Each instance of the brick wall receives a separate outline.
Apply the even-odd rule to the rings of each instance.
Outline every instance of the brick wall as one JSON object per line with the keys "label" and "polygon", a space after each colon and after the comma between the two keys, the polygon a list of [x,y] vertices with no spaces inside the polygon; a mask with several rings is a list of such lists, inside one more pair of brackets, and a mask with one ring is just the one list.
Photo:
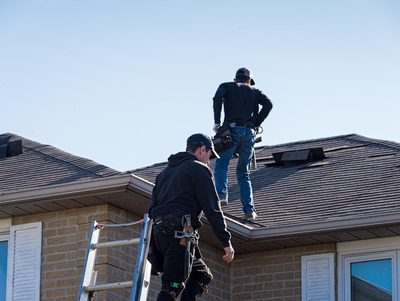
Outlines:
{"label": "brick wall", "polygon": [[317,245],[276,250],[242,255],[236,256],[232,264],[232,296],[231,300],[237,301],[244,300],[290,301],[301,301],[301,256],[331,252],[335,252],[335,244],[326,244],[324,245]]}
{"label": "brick wall", "polygon": [[[200,247],[204,260],[211,270],[214,278],[210,285],[209,294],[204,294],[201,300],[214,301],[258,300],[283,301],[301,301],[301,256],[335,251],[335,244],[320,245],[279,250],[241,255],[237,255],[231,264],[225,263],[222,259],[223,251],[200,242]],[[78,295],[92,220],[106,224],[137,221],[141,218],[109,205],[96,206],[13,218],[13,225],[42,221],[42,256],[41,301],[76,301]],[[97,263],[95,268],[98,272],[97,283],[132,281],[136,262],[137,245],[98,249]],[[136,237],[140,236],[141,225],[136,225],[125,228],[107,228],[101,231],[100,241],[110,241]],[[97,292],[97,300],[129,301],[131,289],[121,289],[110,292]],[[160,287],[160,277],[152,276],[148,300],[155,301]]]}
{"label": "brick wall", "polygon": [[[96,206],[13,218],[13,225],[42,221],[42,248],[41,301],[76,301],[78,295],[85,259],[92,220],[105,224],[116,223],[125,223],[139,220],[140,218],[110,205]],[[97,260],[95,268],[98,272],[97,283],[132,281],[136,262],[137,245],[108,248],[98,250]],[[141,225],[135,225],[127,228],[106,228],[100,232],[100,242],[125,239],[140,236]],[[111,292],[99,292],[96,300],[124,301],[129,299],[131,289],[124,289]],[[153,286],[156,287],[157,278]]]}

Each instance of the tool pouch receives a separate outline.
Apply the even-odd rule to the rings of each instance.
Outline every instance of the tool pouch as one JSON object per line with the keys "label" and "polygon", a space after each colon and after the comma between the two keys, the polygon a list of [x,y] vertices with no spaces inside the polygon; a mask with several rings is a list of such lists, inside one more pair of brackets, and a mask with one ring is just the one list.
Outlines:
{"label": "tool pouch", "polygon": [[166,235],[170,235],[174,234],[176,230],[182,229],[181,222],[182,217],[176,214],[172,213],[169,213],[163,217],[161,221],[161,222],[155,226],[159,228],[157,229]]}
{"label": "tool pouch", "polygon": [[217,134],[214,136],[213,141],[214,147],[217,153],[218,153],[226,149],[228,149],[234,146],[234,144],[230,131],[230,125],[228,122],[227,124],[223,124],[218,130]]}

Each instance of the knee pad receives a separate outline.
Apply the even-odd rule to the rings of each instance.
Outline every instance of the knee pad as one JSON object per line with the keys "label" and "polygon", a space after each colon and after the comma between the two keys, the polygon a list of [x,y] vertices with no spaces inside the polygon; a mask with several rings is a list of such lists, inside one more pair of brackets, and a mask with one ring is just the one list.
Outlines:
{"label": "knee pad", "polygon": [[185,286],[183,283],[171,282],[163,282],[161,291],[164,292],[166,292],[168,296],[171,296],[174,301],[177,300],[178,297],[183,290],[184,290]]}

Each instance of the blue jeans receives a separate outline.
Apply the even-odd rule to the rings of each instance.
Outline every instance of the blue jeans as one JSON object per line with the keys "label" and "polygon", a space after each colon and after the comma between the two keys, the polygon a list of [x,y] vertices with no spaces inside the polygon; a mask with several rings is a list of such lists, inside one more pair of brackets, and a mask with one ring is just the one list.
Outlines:
{"label": "blue jeans", "polygon": [[251,127],[243,126],[237,126],[233,128],[230,128],[232,139],[234,143],[234,147],[225,150],[219,153],[220,159],[217,159],[215,165],[215,179],[217,192],[220,197],[224,197],[228,199],[228,186],[227,173],[229,162],[236,150],[239,156],[236,172],[237,179],[240,190],[240,197],[243,207],[243,212],[255,212],[252,188],[249,173],[250,175],[250,165],[255,143],[255,134]]}

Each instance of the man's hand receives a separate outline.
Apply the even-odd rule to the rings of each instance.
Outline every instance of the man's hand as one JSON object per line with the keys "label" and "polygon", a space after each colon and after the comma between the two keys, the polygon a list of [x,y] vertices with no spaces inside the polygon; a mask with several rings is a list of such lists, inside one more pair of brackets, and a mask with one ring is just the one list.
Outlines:
{"label": "man's hand", "polygon": [[224,248],[225,254],[222,258],[223,258],[223,260],[227,262],[228,263],[229,263],[233,260],[234,256],[234,250],[231,245],[230,247],[226,247]]}
{"label": "man's hand", "polygon": [[213,129],[214,132],[217,133],[220,126],[220,124],[214,124]]}

